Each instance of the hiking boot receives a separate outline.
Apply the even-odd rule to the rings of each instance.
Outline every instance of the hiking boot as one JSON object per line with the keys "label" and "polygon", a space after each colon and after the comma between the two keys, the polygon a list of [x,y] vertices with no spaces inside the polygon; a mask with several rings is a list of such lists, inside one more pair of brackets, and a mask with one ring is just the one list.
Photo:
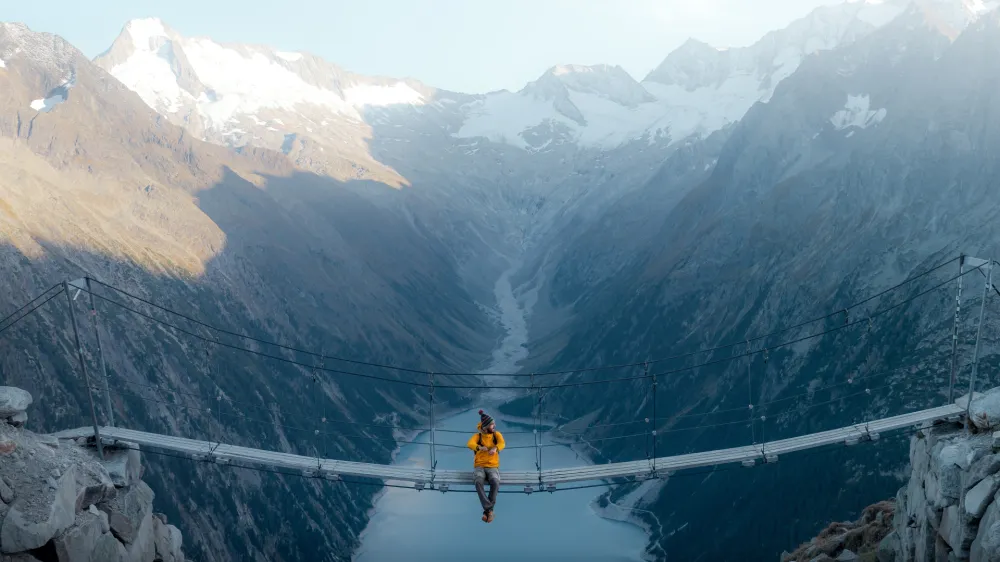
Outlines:
{"label": "hiking boot", "polygon": [[485,519],[486,523],[491,523],[494,519],[494,514],[492,510],[488,512],[487,513]]}
{"label": "hiking boot", "polygon": [[490,516],[489,512],[484,511],[482,518],[482,521],[488,523],[490,520]]}

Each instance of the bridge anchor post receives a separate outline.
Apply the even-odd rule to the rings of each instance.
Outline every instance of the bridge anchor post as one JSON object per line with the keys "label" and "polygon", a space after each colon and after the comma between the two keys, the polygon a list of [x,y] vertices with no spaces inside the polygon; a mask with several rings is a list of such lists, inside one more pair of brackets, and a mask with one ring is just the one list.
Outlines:
{"label": "bridge anchor post", "polygon": [[950,378],[948,404],[954,403],[954,387],[956,378],[959,317],[961,308],[962,280],[964,276],[964,271],[965,255],[961,253],[959,261],[959,276],[957,280],[958,285],[956,297],[956,304],[952,343],[952,357]]}
{"label": "bridge anchor post", "polygon": [[92,389],[80,340],[73,304],[73,299],[70,293],[70,282],[64,282],[64,288],[67,298],[69,314],[73,330],[75,346],[76,346],[79,365],[83,375],[90,407],[95,439],[99,454],[101,459],[105,459],[103,443],[101,437],[93,397]]}
{"label": "bridge anchor post", "polygon": [[977,375],[981,336],[986,301],[989,295],[989,290],[992,285],[993,260],[991,257],[986,264],[987,270],[986,279],[977,329],[971,377],[970,376],[969,397],[966,409],[966,418],[968,421],[975,385],[975,380]]}
{"label": "bridge anchor post", "polygon": [[96,342],[98,357],[103,378],[103,388],[105,403],[107,422],[108,426],[115,427],[114,415],[110,392],[109,381],[98,324],[95,300],[90,278],[86,277],[83,279],[78,279],[71,283],[79,288],[85,288],[88,294],[89,300],[90,314]]}

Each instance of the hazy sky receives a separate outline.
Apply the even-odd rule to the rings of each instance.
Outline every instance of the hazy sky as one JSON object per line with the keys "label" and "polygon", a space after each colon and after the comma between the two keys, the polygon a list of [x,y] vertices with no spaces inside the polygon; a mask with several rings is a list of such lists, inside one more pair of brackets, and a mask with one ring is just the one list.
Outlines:
{"label": "hazy sky", "polygon": [[640,80],[687,37],[695,37],[717,46],[740,46],[752,43],[769,30],[782,27],[817,6],[838,0],[319,0],[288,2],[275,0],[50,0],[42,1],[2,2],[0,21],[22,21],[35,30],[60,34],[93,58],[109,46],[129,18],[156,16],[184,35],[208,36],[218,41],[266,44],[282,49],[309,51],[358,73],[417,78],[432,86],[477,94],[503,88],[517,90],[555,64],[618,64]]}

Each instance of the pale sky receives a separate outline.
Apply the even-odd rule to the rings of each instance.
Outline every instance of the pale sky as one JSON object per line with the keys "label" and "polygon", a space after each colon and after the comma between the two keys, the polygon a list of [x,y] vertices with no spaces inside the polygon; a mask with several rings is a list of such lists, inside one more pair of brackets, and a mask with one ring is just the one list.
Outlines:
{"label": "pale sky", "polygon": [[351,71],[366,74],[415,78],[435,87],[478,94],[499,89],[517,90],[555,64],[619,64],[639,81],[689,36],[719,47],[749,45],[771,30],[781,28],[818,6],[838,0],[351,0],[301,0],[294,2],[275,0],[78,0],[6,1],[0,6],[0,21],[22,21],[34,30],[60,34],[92,58],[107,48],[130,18],[156,16],[185,36],[208,36],[218,41],[263,44],[286,50],[300,50],[314,53]]}

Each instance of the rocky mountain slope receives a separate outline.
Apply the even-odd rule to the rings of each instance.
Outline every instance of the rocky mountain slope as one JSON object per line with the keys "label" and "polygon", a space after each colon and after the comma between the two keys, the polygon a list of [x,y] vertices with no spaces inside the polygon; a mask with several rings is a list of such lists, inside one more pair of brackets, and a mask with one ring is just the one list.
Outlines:
{"label": "rocky mountain slope", "polygon": [[[670,416],[659,424],[658,452],[690,451],[800,434],[939,403],[948,389],[955,283],[907,304],[903,301],[948,280],[958,272],[957,262],[927,278],[848,312],[850,322],[900,305],[866,324],[789,346],[781,343],[844,325],[845,314],[754,342],[748,359],[745,339],[838,311],[960,253],[995,256],[997,207],[991,194],[996,136],[992,118],[994,69],[985,61],[998,48],[1000,19],[995,12],[984,13],[957,36],[933,3],[914,3],[890,23],[846,46],[811,57],[776,89],[768,104],[757,104],[727,134],[719,149],[700,145],[670,159],[662,172],[668,181],[651,183],[643,191],[681,190],[653,207],[640,198],[622,200],[579,237],[553,271],[550,301],[572,310],[557,366],[577,365],[583,355],[592,367],[674,355],[732,342],[734,347],[655,365],[652,371],[691,369],[660,378],[657,408]],[[782,537],[792,538],[851,512],[860,497],[876,501],[895,485],[906,455],[887,443],[878,448],[837,452],[838,456],[782,460],[774,467],[706,479],[713,484],[694,488],[679,481],[645,493],[640,507],[655,514],[653,551],[685,559],[720,559],[740,554],[758,560],[779,553]],[[566,419],[602,417],[622,421],[650,415],[649,384],[609,386],[609,396],[567,392],[551,400]],[[958,351],[961,366],[972,359],[971,341],[983,280],[979,274],[967,277]],[[644,444],[599,446],[609,458],[642,457]],[[708,546],[689,535],[696,529],[722,538]],[[747,404],[769,407],[749,427]],[[982,348],[990,365],[997,363],[994,339]],[[699,176],[696,165],[717,154],[718,163]],[[608,250],[608,240],[627,248],[624,255]],[[820,472],[827,491],[805,476]],[[537,341],[539,355],[556,341]],[[652,228],[631,245],[634,231]],[[596,429],[589,434],[599,439],[612,431]],[[636,375],[636,368],[603,376]],[[968,384],[969,369],[960,369],[959,379]],[[833,492],[849,482],[851,494]],[[997,323],[988,314],[985,332]],[[824,499],[803,507],[803,498]],[[768,504],[767,516],[752,507]],[[723,518],[714,506],[729,506]]]}

